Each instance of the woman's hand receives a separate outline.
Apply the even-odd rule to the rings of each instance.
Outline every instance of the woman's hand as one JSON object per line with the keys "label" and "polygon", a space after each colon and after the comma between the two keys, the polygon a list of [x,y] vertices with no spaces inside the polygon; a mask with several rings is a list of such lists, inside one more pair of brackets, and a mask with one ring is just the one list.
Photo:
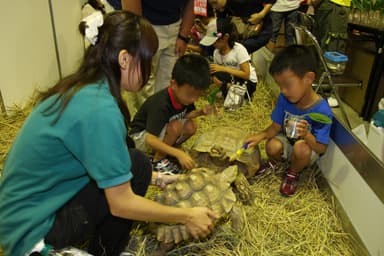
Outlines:
{"label": "woman's hand", "polygon": [[167,186],[166,185],[176,182],[179,179],[180,175],[178,174],[172,175],[168,175],[162,174],[159,172],[153,172],[153,177],[154,182],[152,182],[152,185],[155,185],[161,188],[162,189],[163,189]]}
{"label": "woman's hand", "polygon": [[190,217],[188,218],[186,223],[184,223],[188,231],[192,236],[194,239],[204,238],[210,234],[213,230],[214,226],[214,221],[219,217],[213,211],[207,208],[203,207],[195,207],[190,210]]}
{"label": "woman's hand", "polygon": [[189,154],[181,150],[180,150],[176,157],[178,160],[180,164],[183,168],[189,169],[193,169],[196,165],[194,161]]}

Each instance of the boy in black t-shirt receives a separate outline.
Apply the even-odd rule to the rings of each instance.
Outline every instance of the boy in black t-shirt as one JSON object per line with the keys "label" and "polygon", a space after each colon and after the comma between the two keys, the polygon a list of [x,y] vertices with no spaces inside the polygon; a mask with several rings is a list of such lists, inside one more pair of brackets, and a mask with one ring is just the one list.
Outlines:
{"label": "boy in black t-shirt", "polygon": [[177,61],[172,72],[172,77],[169,87],[158,92],[147,99],[136,114],[131,124],[131,129],[130,133],[136,144],[136,147],[146,152],[154,152],[153,163],[154,169],[167,174],[173,174],[178,172],[178,168],[165,157],[170,156],[175,157],[183,168],[190,169],[195,167],[195,163],[191,157],[184,151],[173,146],[185,141],[195,133],[196,129],[196,125],[193,120],[195,117],[212,112],[212,106],[207,106],[199,110],[195,108],[194,103],[203,93],[209,87],[210,81],[210,75],[209,64],[205,58],[196,54],[190,54],[180,57]]}

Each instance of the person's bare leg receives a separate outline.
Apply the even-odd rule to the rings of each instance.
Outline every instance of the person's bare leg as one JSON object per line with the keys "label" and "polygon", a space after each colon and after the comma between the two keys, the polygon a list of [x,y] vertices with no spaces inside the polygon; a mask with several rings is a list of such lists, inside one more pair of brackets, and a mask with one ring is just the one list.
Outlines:
{"label": "person's bare leg", "polygon": [[308,144],[303,140],[299,140],[294,144],[293,149],[291,156],[291,164],[289,168],[285,172],[282,178],[282,181],[280,187],[280,193],[284,196],[291,196],[295,194],[298,186],[299,174],[305,167],[309,165],[311,157],[312,151]]}
{"label": "person's bare leg", "polygon": [[283,144],[280,140],[276,138],[271,138],[273,139],[268,140],[266,144],[266,152],[269,158],[270,159],[276,162],[278,162],[282,161],[283,148]]}
{"label": "person's bare leg", "polygon": [[[168,145],[173,146],[175,143],[177,139],[181,134],[183,129],[182,123],[178,120],[173,120],[167,124],[165,135],[163,141],[165,143]],[[155,162],[160,160],[167,156],[166,155],[164,152],[156,151],[154,157],[153,161]]]}
{"label": "person's bare leg", "polygon": [[291,158],[291,164],[290,169],[293,171],[297,173],[301,172],[304,168],[308,166],[310,162],[312,151],[308,144],[303,140],[299,140],[301,141],[298,141],[294,144],[292,153]]}
{"label": "person's bare leg", "polygon": [[185,121],[182,130],[181,136],[177,141],[178,146],[187,140],[192,136],[194,135],[197,129],[197,127],[194,121],[190,119],[189,119]]}

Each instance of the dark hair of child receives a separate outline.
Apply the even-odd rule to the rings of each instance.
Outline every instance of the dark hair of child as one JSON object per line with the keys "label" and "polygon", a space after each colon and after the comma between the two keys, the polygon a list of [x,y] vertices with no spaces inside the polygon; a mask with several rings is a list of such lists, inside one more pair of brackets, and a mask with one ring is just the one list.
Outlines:
{"label": "dark hair of child", "polygon": [[210,70],[208,62],[205,58],[200,55],[196,54],[187,54],[180,57],[176,62],[173,69],[172,73],[172,77],[179,86],[183,85],[188,84],[193,87],[200,90],[204,90],[208,88],[210,83]]}
{"label": "dark hair of child", "polygon": [[237,31],[235,25],[231,22],[230,18],[217,18],[217,33],[221,33],[223,37],[226,34],[230,35],[229,36],[228,43],[230,48],[232,49],[234,46],[234,45],[238,38],[237,33]]}
{"label": "dark hair of child", "polygon": [[311,48],[301,45],[292,45],[285,48],[280,52],[276,54],[272,61],[270,66],[269,71],[271,75],[279,74],[288,69],[298,76],[302,78],[307,72],[317,72],[318,68],[318,57]]}

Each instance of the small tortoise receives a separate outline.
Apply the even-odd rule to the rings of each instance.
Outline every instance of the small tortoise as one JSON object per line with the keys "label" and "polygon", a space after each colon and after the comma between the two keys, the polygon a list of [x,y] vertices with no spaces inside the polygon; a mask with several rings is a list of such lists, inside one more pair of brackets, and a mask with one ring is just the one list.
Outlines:
{"label": "small tortoise", "polygon": [[195,160],[198,166],[211,168],[217,171],[220,171],[232,164],[238,165],[240,171],[248,178],[252,177],[256,173],[260,166],[260,160],[261,158],[259,148],[257,147],[247,148],[240,156],[236,152],[243,147],[245,136],[244,131],[233,127],[217,127],[200,135],[195,141],[190,152],[191,157]]}
{"label": "small tortoise", "polygon": [[[207,168],[197,168],[193,169],[185,175],[181,175],[179,179],[174,183],[167,185],[165,189],[156,199],[159,203],[166,205],[184,208],[200,206],[209,208],[221,217],[231,212],[232,223],[232,227],[237,230],[242,228],[241,216],[237,216],[234,212],[238,212],[238,209],[233,209],[236,200],[236,196],[233,191],[231,185],[236,179],[238,175],[238,169],[236,165],[232,165],[219,173]],[[157,236],[157,240],[166,244],[176,244],[182,241],[191,239],[190,235],[187,231],[185,225],[179,224],[159,224],[155,230]]]}

